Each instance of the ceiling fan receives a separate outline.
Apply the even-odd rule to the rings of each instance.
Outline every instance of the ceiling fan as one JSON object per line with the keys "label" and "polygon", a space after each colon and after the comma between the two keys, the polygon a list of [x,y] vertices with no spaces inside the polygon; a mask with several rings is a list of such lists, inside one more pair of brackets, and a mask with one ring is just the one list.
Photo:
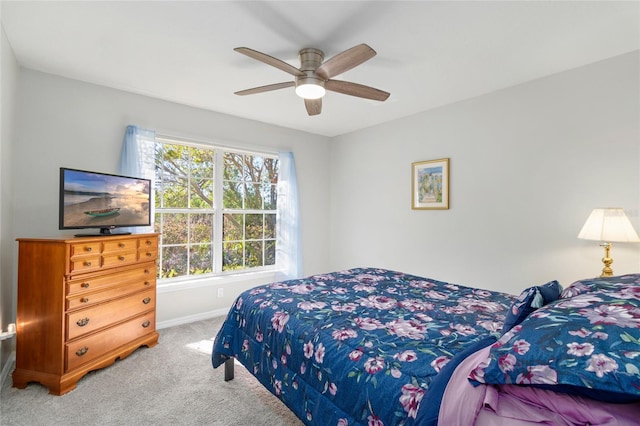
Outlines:
{"label": "ceiling fan", "polygon": [[321,114],[322,107],[322,98],[327,90],[353,96],[380,101],[384,101],[389,97],[390,93],[371,87],[351,82],[332,79],[335,77],[361,64],[375,56],[376,52],[366,44],[360,44],[344,51],[323,62],[324,58],[324,52],[315,48],[305,48],[299,51],[299,57],[301,64],[299,69],[279,59],[246,47],[238,47],[233,50],[277,68],[294,76],[296,80],[262,86],[235,92],[236,95],[247,95],[266,92],[295,86],[296,94],[304,99],[306,110],[310,116]]}

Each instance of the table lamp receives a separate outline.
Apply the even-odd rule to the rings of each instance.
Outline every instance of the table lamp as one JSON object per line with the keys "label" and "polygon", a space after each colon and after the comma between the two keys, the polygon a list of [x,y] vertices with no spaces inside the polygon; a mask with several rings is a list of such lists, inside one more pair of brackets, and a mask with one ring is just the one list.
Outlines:
{"label": "table lamp", "polygon": [[640,242],[639,237],[622,208],[597,208],[592,211],[577,237],[583,239],[601,241],[601,245],[605,250],[605,254],[602,260],[604,267],[600,276],[603,277],[613,276],[613,271],[611,267],[613,260],[610,256],[611,242]]}

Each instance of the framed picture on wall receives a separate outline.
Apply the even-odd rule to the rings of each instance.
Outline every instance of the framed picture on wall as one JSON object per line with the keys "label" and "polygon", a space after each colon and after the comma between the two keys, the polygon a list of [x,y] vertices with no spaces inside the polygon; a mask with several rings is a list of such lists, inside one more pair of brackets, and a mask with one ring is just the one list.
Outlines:
{"label": "framed picture on wall", "polygon": [[449,157],[443,159],[431,160],[412,163],[412,209],[449,209]]}

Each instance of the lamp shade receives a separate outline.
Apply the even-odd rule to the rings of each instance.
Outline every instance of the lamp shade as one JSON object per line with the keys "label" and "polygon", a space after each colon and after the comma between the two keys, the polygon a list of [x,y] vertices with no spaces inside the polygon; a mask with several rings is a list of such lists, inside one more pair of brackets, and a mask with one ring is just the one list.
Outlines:
{"label": "lamp shade", "polygon": [[578,238],[589,240],[594,240],[606,242],[640,242],[639,237],[622,208],[598,208],[593,210],[579,233]]}

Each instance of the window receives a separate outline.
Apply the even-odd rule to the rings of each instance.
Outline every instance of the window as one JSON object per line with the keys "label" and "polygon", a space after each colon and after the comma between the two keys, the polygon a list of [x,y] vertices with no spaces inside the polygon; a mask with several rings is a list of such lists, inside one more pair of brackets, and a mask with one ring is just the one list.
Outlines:
{"label": "window", "polygon": [[261,153],[241,151],[187,143],[157,136],[155,146],[155,231],[161,233],[158,275],[164,279],[260,269],[273,269],[275,265],[277,187],[279,167],[277,156]]}

